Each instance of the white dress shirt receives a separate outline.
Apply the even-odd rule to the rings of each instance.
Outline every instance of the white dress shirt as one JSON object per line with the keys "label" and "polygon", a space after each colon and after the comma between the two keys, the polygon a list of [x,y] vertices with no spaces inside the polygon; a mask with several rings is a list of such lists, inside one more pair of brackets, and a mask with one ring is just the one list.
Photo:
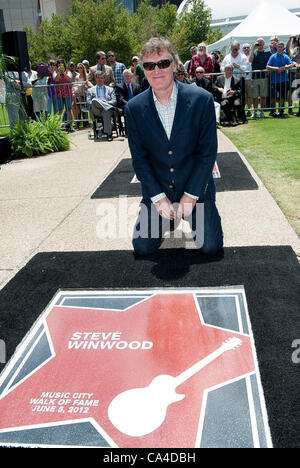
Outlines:
{"label": "white dress shirt", "polygon": [[235,76],[242,77],[246,78],[246,74],[245,72],[250,70],[250,65],[248,59],[246,55],[242,53],[238,53],[237,57],[234,57],[230,54],[226,55],[221,64],[221,71],[224,72],[226,66],[234,63],[240,67],[241,68],[233,68],[233,73]]}

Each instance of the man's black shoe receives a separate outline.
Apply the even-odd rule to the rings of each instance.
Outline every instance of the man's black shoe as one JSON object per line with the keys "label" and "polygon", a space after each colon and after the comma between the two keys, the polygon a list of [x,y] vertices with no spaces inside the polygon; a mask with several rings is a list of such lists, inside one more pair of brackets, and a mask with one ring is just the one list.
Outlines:
{"label": "man's black shoe", "polygon": [[107,141],[112,141],[113,140],[112,135],[107,135]]}

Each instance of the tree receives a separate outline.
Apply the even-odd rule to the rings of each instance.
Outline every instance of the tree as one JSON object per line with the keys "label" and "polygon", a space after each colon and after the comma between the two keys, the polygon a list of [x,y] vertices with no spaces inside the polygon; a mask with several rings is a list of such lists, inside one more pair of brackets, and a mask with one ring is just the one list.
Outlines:
{"label": "tree", "polygon": [[51,19],[47,19],[43,20],[38,31],[35,33],[29,28],[27,28],[27,36],[30,58],[33,64],[47,60],[52,57],[57,58],[63,58],[67,63],[71,60],[75,62],[79,62],[86,59],[93,63],[95,62],[95,53],[99,50],[115,50],[118,54],[118,60],[128,62],[132,55],[132,50],[135,44],[132,33],[130,29],[131,23],[130,14],[127,9],[123,9],[121,5],[116,5],[116,0],[102,0],[101,2],[94,0],[73,0],[70,9],[69,14],[63,15],[52,15]]}
{"label": "tree", "polygon": [[196,45],[201,42],[205,42],[208,37],[211,43],[213,36],[211,33],[210,23],[212,18],[211,9],[206,6],[204,0],[192,0],[192,7],[190,12],[184,11],[179,17],[172,35],[172,39],[182,61],[187,61],[190,57],[189,50],[191,46]]}
{"label": "tree", "polygon": [[143,0],[135,13],[129,11],[120,4],[116,5],[116,0],[72,0],[68,14],[60,15],[52,15],[51,19],[43,20],[38,31],[34,33],[30,28],[26,28],[29,51],[29,56],[34,67],[40,61],[46,62],[51,58],[63,58],[67,64],[71,60],[77,63],[86,58],[91,64],[95,64],[95,53],[99,50],[107,51],[112,49],[117,55],[117,60],[129,65],[132,56],[138,54],[143,45],[152,36],[163,36],[173,41],[182,60],[189,58],[189,47],[203,40],[211,33],[210,25],[211,15],[210,9],[206,8],[203,0],[193,0],[193,8],[191,13],[184,13],[178,17],[176,5],[168,3],[161,6],[152,7],[151,0]]}
{"label": "tree", "polygon": [[154,21],[158,36],[163,37],[170,37],[174,28],[176,24],[177,18],[177,6],[168,2],[161,7],[157,6],[155,10]]}

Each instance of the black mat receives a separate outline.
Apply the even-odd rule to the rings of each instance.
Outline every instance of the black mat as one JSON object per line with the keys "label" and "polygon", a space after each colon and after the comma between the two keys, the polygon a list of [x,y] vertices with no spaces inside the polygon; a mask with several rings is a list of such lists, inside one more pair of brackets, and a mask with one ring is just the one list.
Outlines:
{"label": "black mat", "polygon": [[[217,160],[218,167],[222,178],[215,179],[217,192],[231,191],[254,190],[258,189],[257,184],[251,175],[248,169],[237,152],[225,152],[218,153]],[[131,159],[123,159],[96,190],[91,198],[111,198],[118,197],[122,195],[133,196],[141,196],[141,188],[140,183],[130,183],[135,174],[132,165]]]}
{"label": "black mat", "polygon": [[224,258],[213,261],[194,250],[174,249],[163,249],[146,258],[135,258],[132,252],[128,251],[45,253],[38,254],[0,291],[0,337],[6,344],[7,360],[11,357],[17,346],[50,301],[58,289],[103,289],[173,287],[201,287],[235,285],[244,285],[255,342],[273,442],[275,447],[300,447],[300,411],[299,375],[300,365],[292,361],[293,342],[300,337],[299,302],[299,265],[293,250],[288,246],[265,247],[226,248]]}

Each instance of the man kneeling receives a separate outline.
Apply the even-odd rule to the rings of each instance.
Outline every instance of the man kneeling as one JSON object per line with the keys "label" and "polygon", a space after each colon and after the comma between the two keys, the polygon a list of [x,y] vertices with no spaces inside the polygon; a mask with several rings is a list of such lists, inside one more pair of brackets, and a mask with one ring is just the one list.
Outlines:
{"label": "man kneeling", "polygon": [[[143,196],[140,213],[134,229],[133,246],[136,253],[146,255],[154,252],[160,247],[166,228],[182,218],[187,219],[191,225],[196,246],[208,254],[217,254],[223,247],[223,236],[220,217],[215,204],[215,186],[212,175],[217,152],[217,141],[215,109],[213,95],[201,88],[184,84],[173,80],[178,62],[178,56],[172,44],[163,38],[151,38],[141,50],[140,59],[150,86],[147,90],[128,102],[126,109],[126,117],[128,137],[135,173],[141,183]],[[196,208],[202,203],[203,211]],[[204,214],[197,216],[199,212]]]}

